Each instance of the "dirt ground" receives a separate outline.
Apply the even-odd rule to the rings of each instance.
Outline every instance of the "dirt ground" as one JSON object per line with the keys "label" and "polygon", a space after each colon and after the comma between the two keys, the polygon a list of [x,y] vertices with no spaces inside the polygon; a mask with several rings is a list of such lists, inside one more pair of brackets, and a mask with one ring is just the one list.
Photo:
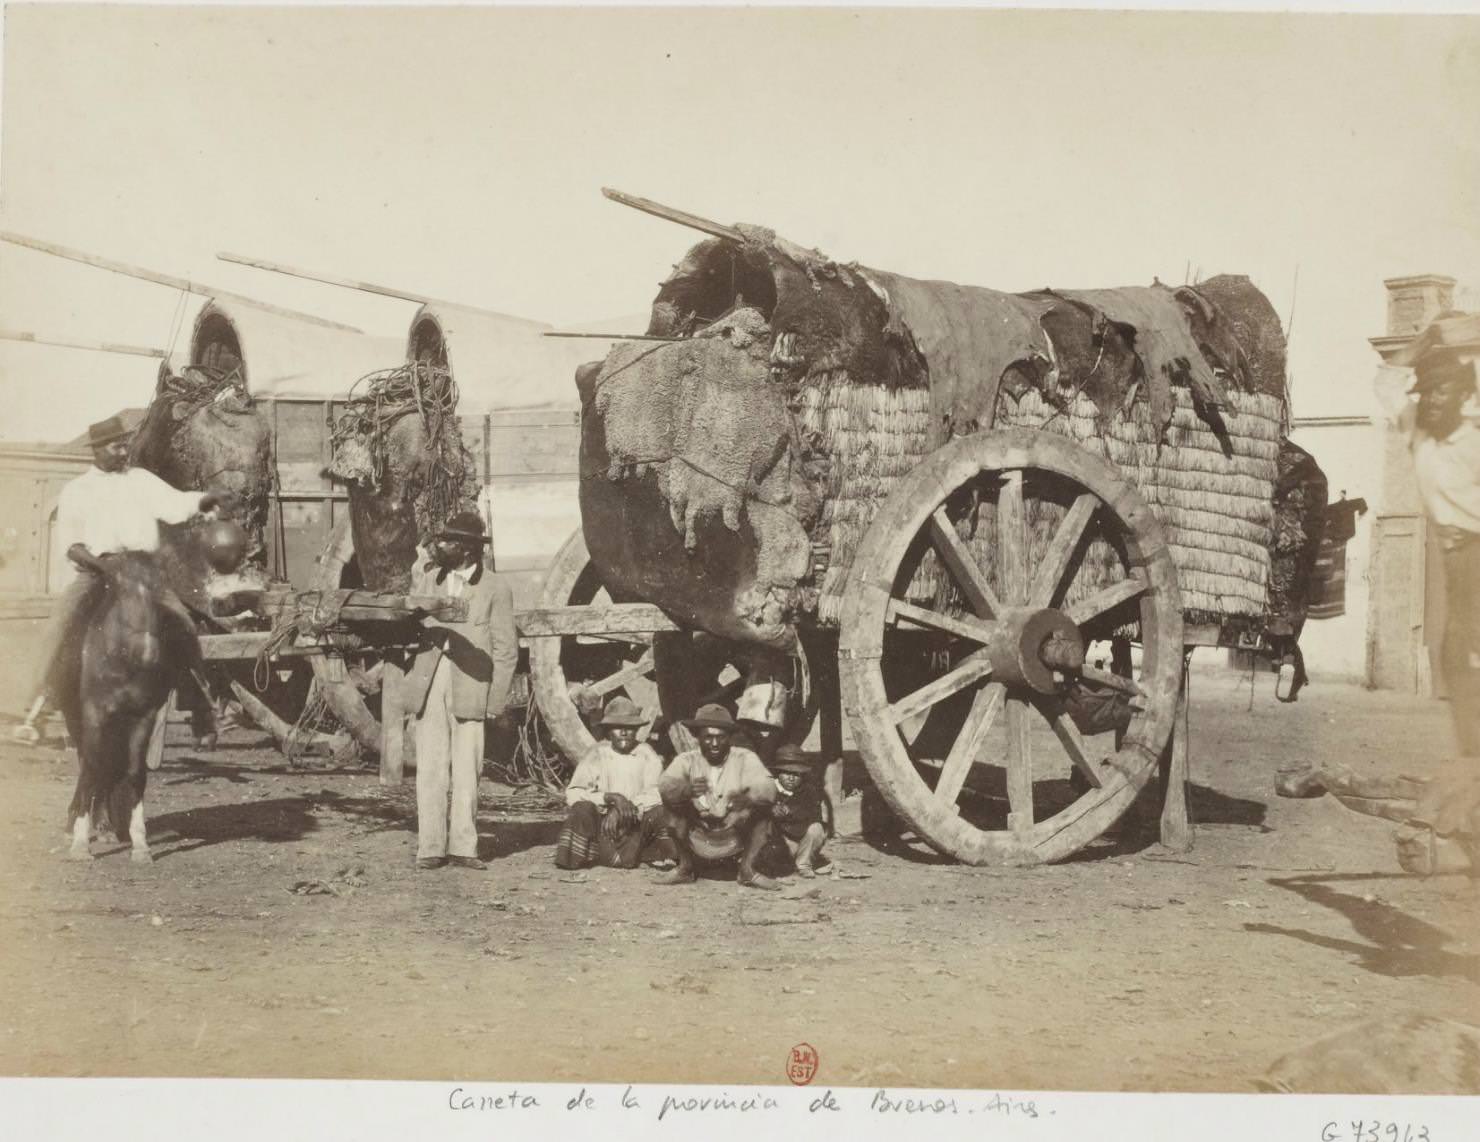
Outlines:
{"label": "dirt ground", "polygon": [[253,735],[238,730],[212,755],[174,746],[148,789],[153,866],[131,865],[125,845],[95,842],[93,863],[68,863],[62,829],[75,763],[61,751],[0,745],[0,917],[0,1073],[19,1075],[266,1076],[639,1082],[784,1083],[789,1049],[803,1040],[819,1052],[818,1084],[1050,1089],[1243,1091],[1280,1054],[1360,1018],[1426,1012],[1480,1023],[1480,907],[1466,877],[1408,878],[1396,866],[1391,823],[1351,813],[1329,798],[1297,802],[1272,795],[1275,769],[1309,759],[1341,760],[1359,771],[1429,773],[1451,740],[1444,706],[1336,684],[1314,684],[1296,706],[1278,706],[1262,676],[1251,709],[1247,676],[1195,673],[1192,700],[1195,849],[1182,856],[1121,836],[1063,865],[1025,870],[976,869],[884,852],[862,840],[839,840],[831,850],[846,877],[817,881],[817,897],[779,903],[719,878],[680,888],[654,886],[651,871],[560,874],[551,862],[559,815],[528,809],[529,797],[485,783],[480,824],[490,871],[415,871],[412,789],[381,789],[372,770],[291,770]]}

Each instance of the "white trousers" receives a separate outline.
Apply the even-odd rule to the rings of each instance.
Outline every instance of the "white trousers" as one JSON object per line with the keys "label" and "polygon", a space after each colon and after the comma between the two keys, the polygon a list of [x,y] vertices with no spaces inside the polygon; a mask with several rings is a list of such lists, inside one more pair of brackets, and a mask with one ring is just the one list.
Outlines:
{"label": "white trousers", "polygon": [[477,857],[476,817],[485,728],[484,720],[465,720],[454,717],[452,707],[451,667],[444,655],[436,667],[423,711],[416,721],[415,730],[417,804],[418,808],[418,858],[452,856]]}

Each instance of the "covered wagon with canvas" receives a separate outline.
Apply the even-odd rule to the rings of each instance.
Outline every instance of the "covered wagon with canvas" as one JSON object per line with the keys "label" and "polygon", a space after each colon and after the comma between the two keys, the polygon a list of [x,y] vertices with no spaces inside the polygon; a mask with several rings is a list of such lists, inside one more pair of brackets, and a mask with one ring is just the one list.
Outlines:
{"label": "covered wagon with canvas", "polygon": [[[707,232],[658,290],[647,333],[581,370],[581,525],[547,581],[547,606],[586,604],[607,615],[612,651],[595,677],[589,648],[570,638],[537,639],[532,665],[541,708],[568,754],[589,747],[584,699],[637,686],[657,695],[657,715],[674,724],[702,700],[728,700],[797,741],[813,730],[832,757],[850,739],[887,804],[931,847],[967,863],[1029,863],[1066,858],[1113,825],[1161,764],[1176,767],[1188,648],[1225,645],[1283,657],[1293,652],[1325,504],[1325,482],[1311,458],[1289,444],[1284,337],[1273,307],[1246,278],[1222,276],[1190,286],[1006,293],[841,264],[756,226],[726,226],[611,192],[626,203]],[[1179,834],[1186,812],[1174,772],[1163,833]]]}

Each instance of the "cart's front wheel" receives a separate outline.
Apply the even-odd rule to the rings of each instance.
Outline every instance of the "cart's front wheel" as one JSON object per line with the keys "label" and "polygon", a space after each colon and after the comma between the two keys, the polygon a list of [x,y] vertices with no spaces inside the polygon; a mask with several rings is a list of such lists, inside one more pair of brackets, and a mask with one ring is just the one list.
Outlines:
{"label": "cart's front wheel", "polygon": [[[932,847],[967,864],[1026,864],[1063,859],[1110,828],[1148,780],[1171,734],[1181,673],[1182,617],[1175,570],[1161,526],[1138,493],[1114,468],[1057,435],[1010,429],[961,438],[937,451],[899,482],[867,531],[852,563],[840,625],[840,680],[845,713],[872,778],[891,807]],[[1140,680],[1125,680],[1094,662],[1093,644],[1116,635],[1132,634],[1141,645]]]}

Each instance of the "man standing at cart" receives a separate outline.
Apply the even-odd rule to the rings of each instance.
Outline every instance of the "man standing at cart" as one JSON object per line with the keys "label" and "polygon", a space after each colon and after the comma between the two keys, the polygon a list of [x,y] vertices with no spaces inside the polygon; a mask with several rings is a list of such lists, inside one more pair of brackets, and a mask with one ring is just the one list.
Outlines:
{"label": "man standing at cart", "polygon": [[695,860],[716,860],[740,854],[738,881],[742,886],[768,890],[780,889],[776,881],[756,871],[755,861],[771,837],[770,807],[776,796],[776,783],[754,752],[731,741],[738,727],[728,710],[716,704],[701,706],[694,717],[684,723],[698,740],[698,747],[678,754],[661,776],[659,787],[679,865],[658,882],[662,884],[686,884],[695,881]]}
{"label": "man standing at cart", "polygon": [[1408,399],[1387,371],[1379,378],[1379,398],[1408,436],[1418,489],[1441,549],[1444,572],[1446,616],[1440,660],[1461,756],[1480,759],[1480,379],[1476,363],[1450,347],[1424,351],[1415,363],[1414,401]]}
{"label": "man standing at cart", "polygon": [[418,837],[416,863],[420,869],[435,869],[448,865],[479,870],[488,867],[477,855],[476,813],[485,738],[485,720],[497,717],[505,708],[518,657],[518,638],[510,588],[485,565],[484,550],[490,543],[481,518],[475,511],[454,513],[429,546],[413,572],[412,594],[468,600],[467,620],[459,623],[425,618],[424,641],[405,680],[406,707],[414,713],[417,774]]}
{"label": "man standing at cart", "polygon": [[[223,506],[217,494],[177,490],[152,472],[129,465],[131,430],[116,416],[90,426],[89,439],[94,466],[68,483],[57,501],[55,535],[64,553],[78,546],[96,557],[127,551],[151,553],[159,548],[159,523],[182,524],[198,512],[208,512]],[[83,633],[78,628],[95,601],[102,584],[98,576],[64,559],[63,570],[69,575],[43,630],[31,703],[24,720],[13,732],[14,741],[35,745],[40,736],[36,726],[48,702],[54,700],[62,680],[56,676]],[[209,744],[215,732],[208,694],[192,712],[193,731],[201,744]],[[172,589],[165,585],[159,604],[193,635],[196,629],[192,616]],[[175,664],[186,693],[203,687],[203,665],[199,660]],[[193,637],[180,645],[199,648]]]}

